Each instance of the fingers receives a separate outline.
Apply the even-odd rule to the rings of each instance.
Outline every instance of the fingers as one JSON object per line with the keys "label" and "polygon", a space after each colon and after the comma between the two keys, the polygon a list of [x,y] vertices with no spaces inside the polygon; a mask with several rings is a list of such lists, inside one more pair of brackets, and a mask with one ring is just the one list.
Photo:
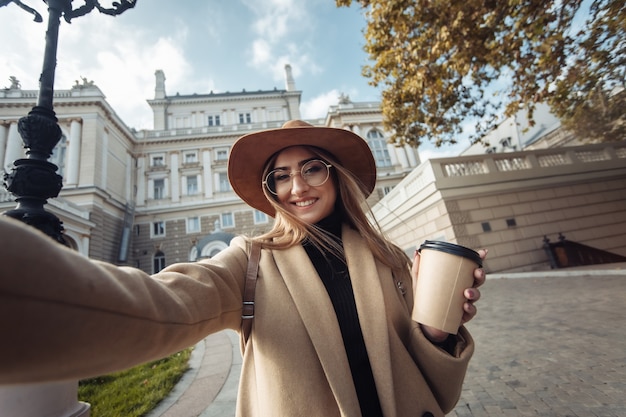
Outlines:
{"label": "fingers", "polygon": [[474,271],[474,283],[472,287],[477,288],[484,284],[486,279],[486,274],[483,268],[476,268]]}
{"label": "fingers", "polygon": [[[478,268],[474,270],[474,288],[477,288],[484,284],[486,279],[486,275],[484,269],[482,268]],[[486,249],[481,249],[477,251],[481,259],[484,260],[488,254],[488,250]]]}
{"label": "fingers", "polygon": [[464,312],[462,318],[462,324],[466,323],[475,317],[477,313],[477,310],[475,306],[471,302],[468,302],[464,303],[463,308]]}
{"label": "fingers", "polygon": [[464,295],[468,302],[473,303],[479,300],[481,295],[480,290],[476,289],[478,288],[472,287],[474,288],[469,288],[464,291]]}

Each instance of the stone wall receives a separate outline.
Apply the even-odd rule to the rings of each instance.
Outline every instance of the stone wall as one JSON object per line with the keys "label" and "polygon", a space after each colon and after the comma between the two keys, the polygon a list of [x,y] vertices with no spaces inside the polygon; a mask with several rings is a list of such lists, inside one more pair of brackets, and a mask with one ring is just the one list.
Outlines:
{"label": "stone wall", "polygon": [[569,240],[622,255],[626,255],[626,184],[626,142],[500,154],[494,154],[430,160],[420,166],[374,207],[373,212],[384,231],[409,254],[426,239],[450,241],[474,248],[488,247],[490,252],[486,267],[490,271],[547,269],[550,265],[542,247],[544,235],[555,242],[560,232]]}

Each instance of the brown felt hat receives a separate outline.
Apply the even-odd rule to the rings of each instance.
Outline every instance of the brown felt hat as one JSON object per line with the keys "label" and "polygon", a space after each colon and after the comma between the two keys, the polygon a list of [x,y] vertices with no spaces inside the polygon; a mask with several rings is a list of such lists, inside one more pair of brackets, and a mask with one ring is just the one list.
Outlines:
{"label": "brown felt hat", "polygon": [[234,191],[249,205],[273,217],[276,212],[263,193],[262,177],[264,168],[268,160],[276,153],[290,146],[303,145],[315,146],[324,150],[336,157],[343,167],[352,172],[358,180],[362,182],[367,195],[373,191],[376,180],[376,168],[374,158],[368,145],[360,136],[348,130],[328,127],[316,127],[308,123],[298,120],[287,121],[281,128],[267,130],[244,135],[235,142],[230,153],[228,165],[228,177]]}

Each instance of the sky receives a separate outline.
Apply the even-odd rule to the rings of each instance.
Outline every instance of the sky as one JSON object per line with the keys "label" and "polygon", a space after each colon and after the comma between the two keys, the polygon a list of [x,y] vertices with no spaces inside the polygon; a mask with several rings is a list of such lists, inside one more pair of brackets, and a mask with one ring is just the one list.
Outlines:
{"label": "sky", "polygon": [[[166,75],[166,91],[167,95],[267,90],[285,88],[284,65],[291,64],[297,90],[302,91],[301,116],[306,119],[324,117],[330,105],[337,105],[339,94],[347,94],[352,101],[380,101],[380,90],[370,85],[360,71],[369,61],[363,49],[366,21],[362,10],[357,6],[337,8],[334,0],[138,0],[135,7],[116,17],[101,14],[96,10],[67,24],[62,18],[59,30],[55,90],[67,90],[83,77],[100,88],[113,108],[130,128],[152,129],[152,112],[146,101],[154,97],[155,71],[160,68]],[[37,90],[42,66],[47,15],[45,2],[37,0],[22,0],[25,4],[37,10],[44,18],[44,23],[35,23],[32,16],[13,3],[0,8],[0,38],[4,41],[0,57],[0,88],[9,87],[9,76],[16,76],[24,90]],[[419,149],[421,159],[456,155],[468,145],[460,144],[441,148],[423,145]],[[110,7],[112,1],[100,0],[103,6]],[[85,3],[75,0],[74,9]]]}

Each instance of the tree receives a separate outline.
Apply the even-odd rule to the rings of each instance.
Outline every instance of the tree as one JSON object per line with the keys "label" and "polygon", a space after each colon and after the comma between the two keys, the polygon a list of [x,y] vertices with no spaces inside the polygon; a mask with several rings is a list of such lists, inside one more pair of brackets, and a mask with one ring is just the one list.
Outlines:
{"label": "tree", "polygon": [[[385,127],[394,133],[392,141],[399,144],[408,143],[418,147],[425,139],[438,145],[454,143],[462,133],[477,141],[501,120],[526,107],[531,120],[536,103],[543,102],[549,105],[565,127],[591,140],[617,140],[626,138],[626,94],[624,90],[626,78],[626,7],[623,0],[472,0],[454,1],[432,0],[356,0],[364,9],[368,23],[365,32],[366,44],[364,48],[373,64],[364,66],[363,73],[374,87],[382,87],[382,109]],[[470,121],[475,124],[473,132],[463,132],[463,126]],[[336,0],[337,6],[350,6],[353,0]]]}

